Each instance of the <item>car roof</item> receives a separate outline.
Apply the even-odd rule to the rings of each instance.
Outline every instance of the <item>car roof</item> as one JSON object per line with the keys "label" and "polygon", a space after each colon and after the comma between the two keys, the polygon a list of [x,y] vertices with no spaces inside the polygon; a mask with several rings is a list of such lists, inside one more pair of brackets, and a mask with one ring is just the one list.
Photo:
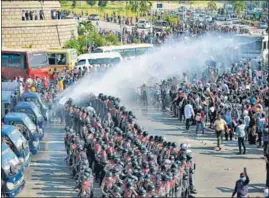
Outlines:
{"label": "car roof", "polygon": [[24,107],[29,108],[30,108],[34,109],[35,107],[35,105],[33,103],[29,102],[20,102],[15,106],[15,110],[17,108],[26,108]]}
{"label": "car roof", "polygon": [[6,144],[2,143],[1,146],[2,152],[5,150],[9,148],[10,147]]}
{"label": "car roof", "polygon": [[2,85],[1,90],[4,91],[14,91],[19,90],[20,86],[21,85],[17,82],[2,82]]}
{"label": "car roof", "polygon": [[39,98],[40,96],[38,93],[34,92],[27,91],[29,92],[24,92],[22,95],[23,98],[27,97],[34,98]]}
{"label": "car roof", "polygon": [[13,119],[11,120],[24,120],[27,116],[28,118],[27,114],[19,112],[9,112],[9,113],[5,115],[4,120],[8,119],[7,120]]}
{"label": "car roof", "polygon": [[4,125],[3,127],[2,125],[1,134],[3,136],[5,136],[9,134],[15,129],[16,129],[16,127],[12,125]]}
{"label": "car roof", "polygon": [[2,102],[6,102],[10,103],[11,101],[11,97],[14,93],[14,91],[3,91],[2,89],[1,96],[2,94],[1,101]]}

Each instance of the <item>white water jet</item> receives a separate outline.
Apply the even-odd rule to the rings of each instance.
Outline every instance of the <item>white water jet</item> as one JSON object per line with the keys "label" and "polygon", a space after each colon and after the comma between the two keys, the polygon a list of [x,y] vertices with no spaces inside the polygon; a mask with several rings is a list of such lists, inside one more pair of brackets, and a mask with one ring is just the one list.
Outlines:
{"label": "white water jet", "polygon": [[93,77],[92,75],[86,76],[81,79],[73,86],[67,89],[59,95],[60,103],[63,103],[70,98],[74,100],[80,99],[86,93],[102,93],[119,97],[123,99],[129,94],[127,90],[134,89],[150,78],[153,77],[160,81],[169,76],[177,76],[182,75],[183,72],[192,71],[201,74],[205,66],[204,65],[205,61],[213,57],[217,57],[221,54],[224,57],[232,56],[231,52],[227,51],[227,47],[231,47],[233,45],[230,37],[218,35],[220,36],[205,36],[190,43],[179,42],[163,46],[156,51],[145,55],[134,60],[125,61],[110,70],[101,78]]}

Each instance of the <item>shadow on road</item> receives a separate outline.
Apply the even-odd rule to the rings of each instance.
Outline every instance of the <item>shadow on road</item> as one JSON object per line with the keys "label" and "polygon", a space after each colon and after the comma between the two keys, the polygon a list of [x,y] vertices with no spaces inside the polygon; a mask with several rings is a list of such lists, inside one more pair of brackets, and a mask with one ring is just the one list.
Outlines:
{"label": "shadow on road", "polygon": [[[36,190],[38,190],[37,195],[43,196],[54,197],[58,196],[65,197],[70,197],[70,196],[74,197],[78,194],[73,190],[76,185],[74,180],[70,176],[68,168],[65,163],[64,158],[65,160],[65,154],[63,153],[61,154],[52,154],[50,155],[50,159],[46,160],[37,160],[33,161],[33,163],[32,170],[33,168],[32,180],[35,184],[33,188],[31,189]],[[36,166],[34,165],[37,164]]]}

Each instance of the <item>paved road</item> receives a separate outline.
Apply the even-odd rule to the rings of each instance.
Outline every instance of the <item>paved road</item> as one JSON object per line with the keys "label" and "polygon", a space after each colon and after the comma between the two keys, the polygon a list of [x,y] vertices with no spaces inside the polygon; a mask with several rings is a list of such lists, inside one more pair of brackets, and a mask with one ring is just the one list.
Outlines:
{"label": "paved road", "polygon": [[[98,28],[100,29],[109,30],[116,31],[120,31],[120,25],[115,23],[108,22],[100,20],[99,22],[98,20]],[[140,32],[144,31],[146,34],[149,30],[150,29],[146,29],[138,28],[138,32]],[[131,31],[133,26],[124,25],[126,26],[123,26],[127,28],[127,31]],[[92,21],[93,24],[97,26],[97,22],[96,21]],[[87,20],[87,18],[81,18],[80,21]]]}
{"label": "paved road", "polygon": [[[263,150],[248,146],[247,155],[240,156],[235,154],[237,151],[237,146],[235,141],[230,142],[226,142],[222,152],[214,151],[215,143],[214,133],[209,131],[204,135],[197,137],[193,135],[193,129],[188,133],[184,133],[184,126],[178,122],[175,118],[171,118],[167,113],[163,113],[153,108],[143,108],[133,105],[132,108],[138,119],[138,123],[152,134],[163,135],[169,141],[175,141],[178,143],[187,142],[192,145],[192,149],[195,154],[195,159],[197,163],[196,182],[198,192],[198,196],[216,196],[221,197],[231,196],[233,189],[235,180],[237,180],[240,172],[243,170],[243,167],[247,167],[251,181],[250,186],[250,196],[261,196],[265,181],[265,162],[260,158]],[[69,170],[64,161],[66,154],[64,150],[64,146],[63,139],[64,135],[63,128],[65,126],[56,121],[46,128],[46,136],[43,141],[41,151],[39,155],[33,157],[31,168],[27,170],[26,177],[27,183],[25,189],[18,195],[21,197],[54,197],[56,196],[69,197],[78,195],[72,190],[76,184],[69,174]],[[95,184],[95,191],[100,192]]]}
{"label": "paved road", "polygon": [[265,185],[265,162],[260,158],[262,155],[262,149],[258,149],[252,145],[247,145],[247,155],[235,155],[238,151],[236,141],[224,142],[223,151],[219,152],[214,150],[216,143],[215,137],[213,131],[207,131],[205,135],[197,136],[194,135],[194,127],[192,127],[189,133],[184,132],[185,130],[184,124],[179,122],[177,119],[173,118],[166,113],[159,112],[154,108],[137,108],[133,111],[139,120],[139,124],[151,133],[165,136],[168,141],[175,141],[179,144],[184,142],[190,143],[195,156],[195,160],[197,164],[197,168],[195,178],[198,192],[197,197],[230,197],[233,191],[235,182],[239,177],[240,172],[242,172],[244,167],[247,167],[251,182],[249,186],[249,195],[254,196],[262,196]]}

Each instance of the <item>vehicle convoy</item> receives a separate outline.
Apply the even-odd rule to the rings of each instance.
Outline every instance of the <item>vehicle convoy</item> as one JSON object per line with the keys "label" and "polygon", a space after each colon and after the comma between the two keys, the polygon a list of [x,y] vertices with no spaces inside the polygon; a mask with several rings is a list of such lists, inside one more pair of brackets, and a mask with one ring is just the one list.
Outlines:
{"label": "vehicle convoy", "polygon": [[41,99],[40,94],[35,92],[31,92],[27,91],[29,92],[24,92],[21,96],[21,101],[30,102],[32,102],[37,106],[45,120],[48,120],[48,109],[47,107]]}
{"label": "vehicle convoy", "polygon": [[1,147],[1,161],[2,159],[1,168],[1,193],[6,197],[14,197],[23,189],[25,185],[25,181],[24,177],[23,168],[20,161],[13,151],[12,151],[8,145],[2,142]]}
{"label": "vehicle convoy", "polygon": [[13,112],[9,112],[4,118],[4,124],[16,126],[16,127],[21,133],[29,143],[30,151],[33,154],[37,154],[40,148],[40,144],[39,139],[40,136],[38,132],[39,132],[36,126],[28,116],[24,113]]}
{"label": "vehicle convoy", "polygon": [[37,127],[38,133],[39,133],[39,137],[40,141],[42,139],[44,135],[44,131],[45,121],[40,111],[36,105],[34,103],[30,102],[18,102],[14,109],[15,112],[21,112],[27,114],[29,117]]}
{"label": "vehicle convoy", "polygon": [[1,61],[2,65],[2,71],[1,76],[3,80],[11,79],[13,80],[14,78],[19,76],[24,78],[31,77],[31,78],[40,77],[40,78],[45,77],[49,78],[49,68],[50,70],[48,58],[46,53],[44,50],[30,49],[9,49],[6,48],[2,49]]}
{"label": "vehicle convoy", "polygon": [[1,116],[2,118],[9,112],[13,110],[17,102],[17,99],[13,91],[3,91],[2,89],[1,93],[2,97],[1,98],[1,103],[2,107],[1,112]]}
{"label": "vehicle convoy", "polygon": [[24,168],[28,167],[31,160],[31,156],[28,143],[26,139],[24,137],[15,126],[9,125],[5,125],[1,127],[3,128],[2,129],[1,133],[2,137],[1,138],[2,144],[7,144],[16,155],[21,163],[23,164],[23,168]]}
{"label": "vehicle convoy", "polygon": [[109,53],[99,53],[87,54],[83,54],[78,57],[76,66],[75,67],[83,69],[82,68],[84,67],[89,68],[95,66],[93,65],[98,65],[107,64],[105,65],[114,64],[112,65],[119,64],[122,60],[122,58],[120,54],[116,52],[111,52]]}
{"label": "vehicle convoy", "polygon": [[52,73],[56,67],[57,72],[58,72],[62,71],[65,67],[69,70],[73,69],[73,68],[75,65],[77,58],[77,53],[75,49],[47,49],[46,52],[48,57],[50,68],[50,73]]}
{"label": "vehicle convoy", "polygon": [[135,25],[137,28],[144,28],[144,29],[152,27],[151,26],[151,25],[149,21],[144,19],[139,20]]}
{"label": "vehicle convoy", "polygon": [[269,45],[268,40],[268,35],[254,35],[256,34],[250,35],[245,34],[241,35],[237,35],[233,36],[233,41],[237,49],[239,58],[250,59],[257,59],[262,60],[266,63],[268,63],[268,49]]}
{"label": "vehicle convoy", "polygon": [[151,44],[128,44],[130,45],[112,46],[108,46],[98,47],[92,52],[95,53],[100,53],[117,52],[121,54],[122,58],[130,58],[140,56],[152,50],[153,49],[153,45]]}

